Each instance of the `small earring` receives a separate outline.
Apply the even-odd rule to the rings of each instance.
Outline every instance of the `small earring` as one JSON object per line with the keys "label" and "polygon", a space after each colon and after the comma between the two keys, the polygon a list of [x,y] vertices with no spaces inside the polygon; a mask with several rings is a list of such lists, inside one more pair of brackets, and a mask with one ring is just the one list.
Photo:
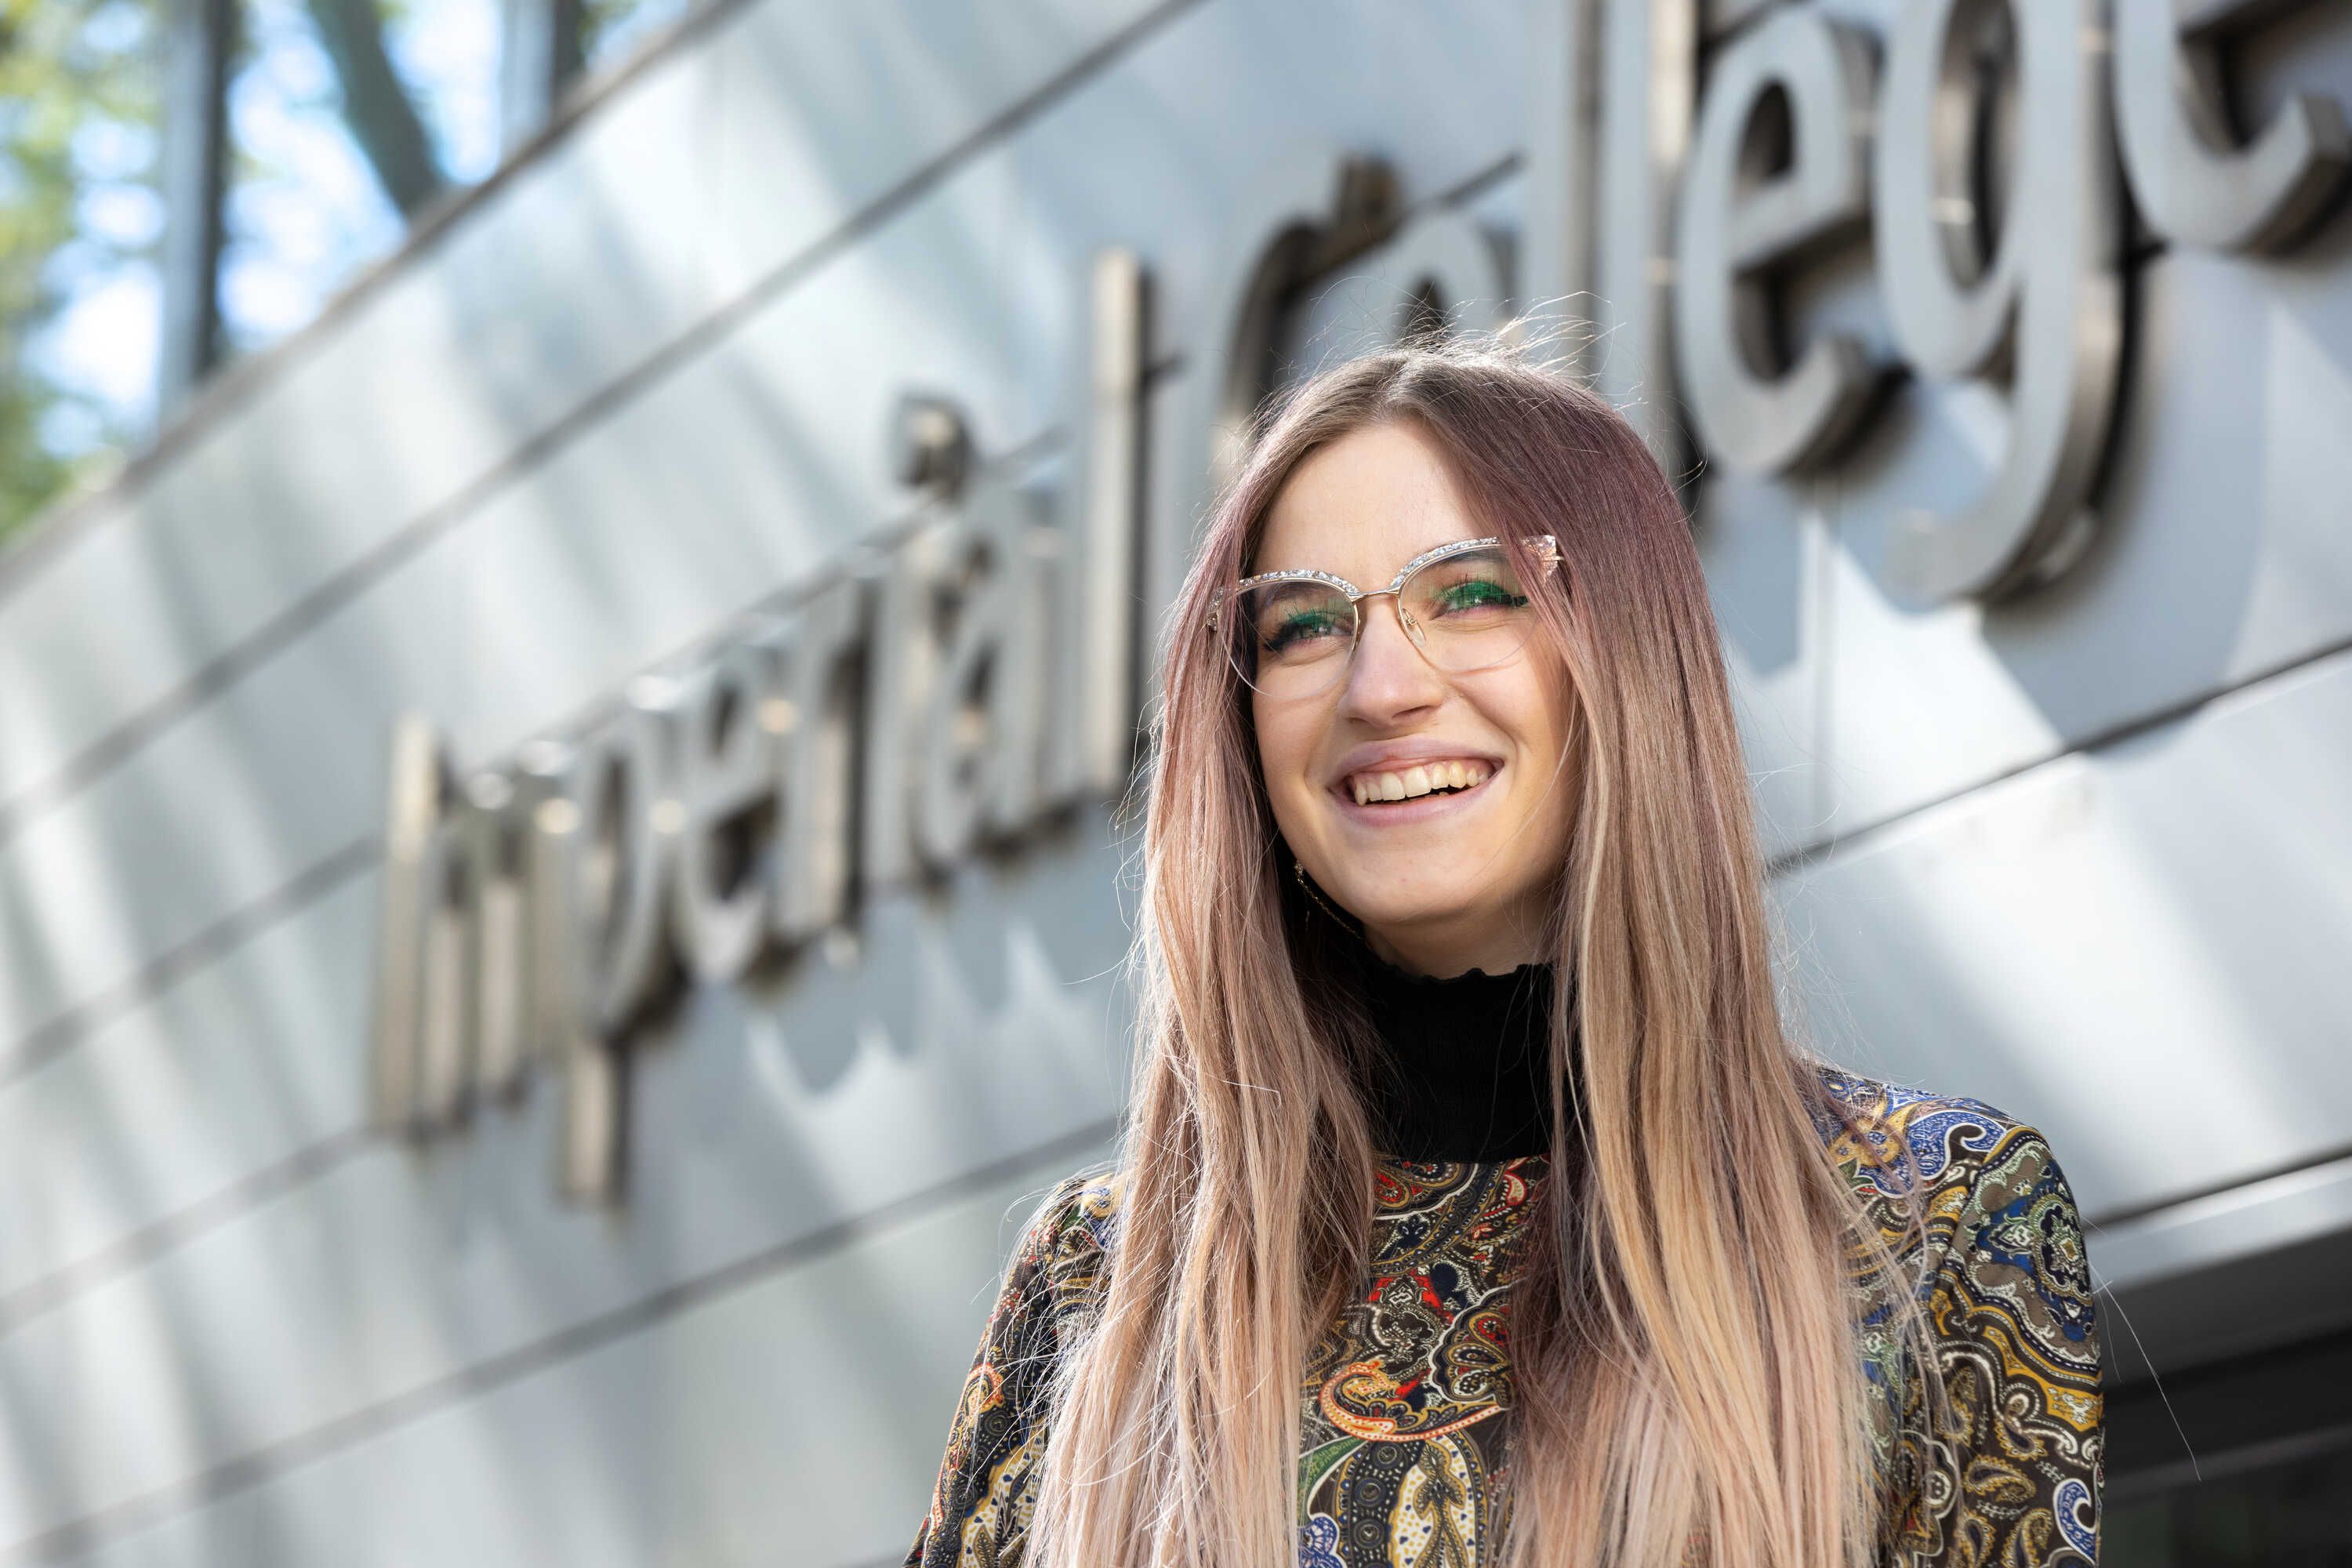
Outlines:
{"label": "small earring", "polygon": [[1352,930],[1354,922],[1326,900],[1304,869],[1303,864],[1293,855],[1294,871],[1297,881],[1313,901],[1336,921]]}

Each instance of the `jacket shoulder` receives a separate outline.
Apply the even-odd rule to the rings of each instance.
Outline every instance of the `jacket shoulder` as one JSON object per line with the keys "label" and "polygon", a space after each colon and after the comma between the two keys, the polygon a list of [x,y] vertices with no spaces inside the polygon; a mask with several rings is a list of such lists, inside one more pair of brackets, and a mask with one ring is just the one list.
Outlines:
{"label": "jacket shoulder", "polygon": [[1946,1271],[1984,1268],[2000,1246],[2039,1237],[2030,1258],[2011,1253],[2006,1261],[2029,1272],[2053,1299],[2052,1310],[2081,1327],[2092,1315],[2087,1258],[2075,1199],[2050,1142],[2038,1127],[1979,1099],[1941,1094],[1824,1066],[1820,1073],[1824,1097],[1814,1116],[1832,1163],[1846,1176],[1858,1203],[1923,1295]]}
{"label": "jacket shoulder", "polygon": [[1816,1069],[1823,1093],[1814,1110],[1815,1123],[1835,1163],[1845,1171],[1861,1196],[1898,1203],[1914,1185],[1930,1198],[1930,1217],[1939,1212],[1936,1199],[1965,1190],[1991,1173],[2055,1167],[2055,1156],[2039,1128],[1984,1100],[1902,1085],[1825,1065]]}
{"label": "jacket shoulder", "polygon": [[1105,1282],[1128,1187],[1126,1172],[1097,1165],[1077,1171],[1061,1179],[1039,1205],[1016,1251],[1012,1272],[1035,1276],[1032,1286],[1060,1339],[1093,1305]]}
{"label": "jacket shoulder", "polygon": [[[1904,1376],[1901,1452],[1891,1457],[1907,1505],[1897,1523],[1903,1561],[1931,1565],[1998,1560],[2086,1564],[2095,1561],[2104,1456],[2101,1334],[2085,1241],[2074,1196],[2049,1142],[2038,1128],[1979,1100],[1935,1093],[1826,1068],[1821,1125],[1828,1149],[1898,1257],[1929,1329],[1946,1402],[1931,1411],[1920,1379]],[[1915,1225],[1908,1198],[1920,1203]]]}
{"label": "jacket shoulder", "polygon": [[976,1561],[1011,1564],[1021,1560],[1045,1437],[1050,1392],[1063,1351],[1097,1297],[1123,1183],[1090,1169],[1060,1179],[1038,1202],[1006,1261],[997,1298],[973,1358],[953,1417],[929,1510],[904,1560],[908,1568],[946,1568]]}

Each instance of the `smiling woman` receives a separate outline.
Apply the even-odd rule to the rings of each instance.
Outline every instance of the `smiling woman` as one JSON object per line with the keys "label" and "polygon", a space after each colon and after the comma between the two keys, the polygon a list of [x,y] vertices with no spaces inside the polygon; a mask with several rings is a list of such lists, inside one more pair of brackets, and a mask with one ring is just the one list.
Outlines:
{"label": "smiling woman", "polygon": [[1812,1059],[1781,1026],[1748,788],[1704,576],[1673,488],[1630,426],[1595,395],[1489,340],[1380,353],[1314,377],[1265,414],[1174,609],[1150,781],[1137,1078],[1118,1160],[1061,1184],[1028,1228],[978,1352],[910,1564],[1220,1568],[1723,1563],[1747,1568],[2095,1562],[2102,1461],[2099,1341],[2074,1200],[2039,1131],[1983,1103],[1889,1087]]}
{"label": "smiling woman", "polygon": [[[1427,974],[1452,975],[1476,965],[1497,974],[1542,955],[1574,805],[1560,797],[1574,700],[1557,655],[1529,657],[1538,616],[1530,591],[1553,587],[1556,542],[1547,536],[1523,563],[1518,542],[1486,534],[1454,489],[1436,441],[1411,422],[1391,421],[1354,428],[1303,459],[1270,507],[1255,563],[1261,574],[1311,569],[1392,584],[1388,603],[1354,597],[1355,616],[1313,643],[1318,677],[1286,681],[1278,647],[1261,656],[1249,702],[1266,795],[1278,832],[1309,878],[1364,922],[1369,944],[1381,958]],[[1243,605],[1236,642],[1269,646],[1288,632],[1278,613],[1251,616]],[[1245,592],[1286,593],[1295,584],[1277,576]],[[1459,794],[1436,795],[1435,767]]]}

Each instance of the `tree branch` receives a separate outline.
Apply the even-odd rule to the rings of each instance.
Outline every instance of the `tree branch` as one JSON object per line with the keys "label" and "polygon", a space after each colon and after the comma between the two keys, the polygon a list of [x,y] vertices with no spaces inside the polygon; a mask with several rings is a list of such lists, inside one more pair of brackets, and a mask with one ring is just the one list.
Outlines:
{"label": "tree branch", "polygon": [[306,0],[322,46],[335,66],[342,88],[345,120],[390,200],[405,216],[412,216],[441,193],[445,184],[429,134],[391,61],[373,0]]}

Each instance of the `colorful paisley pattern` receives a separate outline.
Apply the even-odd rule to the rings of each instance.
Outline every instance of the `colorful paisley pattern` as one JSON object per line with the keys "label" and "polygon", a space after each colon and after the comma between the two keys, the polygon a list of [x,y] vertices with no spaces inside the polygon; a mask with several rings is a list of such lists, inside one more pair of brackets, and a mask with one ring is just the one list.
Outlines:
{"label": "colorful paisley pattern", "polygon": [[[1864,1341],[1864,1363],[1888,1396],[1878,1435],[1880,1468],[1899,1500],[1880,1560],[1890,1568],[2015,1568],[2096,1563],[2103,1451],[2099,1332],[2081,1226],[2071,1192],[2042,1135],[1980,1101],[1937,1096],[1824,1068],[1833,1106],[1816,1119],[1827,1146],[1928,1309],[1948,1402],[1931,1416],[1921,1381],[1906,1374],[1891,1328],[1887,1282],[1858,1268],[1855,1289],[1874,1306]],[[1509,1504],[1504,1479],[1510,1422],[1509,1297],[1525,1224],[1547,1173],[1542,1155],[1489,1163],[1433,1164],[1383,1160],[1376,1195],[1372,1261],[1361,1290],[1311,1347],[1302,1382],[1303,1438],[1297,1475],[1301,1568],[1481,1568],[1497,1562]],[[907,1568],[1020,1568],[1045,1438],[1039,1419],[1056,1349],[1098,1290],[1114,1245],[1119,1181],[1078,1174],[1057,1186],[1014,1254],[955,1415],[930,1507],[905,1559]],[[1902,1194],[1915,1181],[1927,1196],[1926,1245],[1908,1228]]]}

